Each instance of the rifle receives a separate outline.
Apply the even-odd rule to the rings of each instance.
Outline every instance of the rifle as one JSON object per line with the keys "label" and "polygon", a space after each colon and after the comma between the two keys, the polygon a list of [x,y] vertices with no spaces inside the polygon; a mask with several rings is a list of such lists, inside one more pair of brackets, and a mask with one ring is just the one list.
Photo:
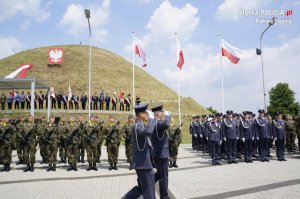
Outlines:
{"label": "rifle", "polygon": [[110,142],[109,141],[109,139],[110,141],[116,128],[120,123],[118,120],[114,126],[112,126],[112,127],[107,137],[106,136],[106,141]]}
{"label": "rifle", "polygon": [[79,126],[77,129],[72,132],[71,136],[67,137],[66,135],[63,135],[63,138],[66,140],[67,144],[72,144],[72,142],[74,138],[75,135],[79,133]]}

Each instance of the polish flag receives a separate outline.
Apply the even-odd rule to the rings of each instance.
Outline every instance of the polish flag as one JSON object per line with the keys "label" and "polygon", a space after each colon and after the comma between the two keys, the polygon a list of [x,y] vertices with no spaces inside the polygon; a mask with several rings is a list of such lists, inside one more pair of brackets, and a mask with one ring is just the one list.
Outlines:
{"label": "polish flag", "polygon": [[142,66],[145,67],[147,66],[147,63],[145,53],[138,42],[136,42],[135,45],[135,51],[136,55],[140,58],[142,62]]}
{"label": "polish flag", "polygon": [[177,67],[181,70],[184,63],[184,58],[183,53],[179,39],[178,38],[177,45]]}
{"label": "polish flag", "polygon": [[28,69],[29,69],[34,65],[30,64],[22,64],[24,65],[20,65],[18,69],[13,72],[5,77],[6,78],[14,78],[18,75],[17,79],[18,78],[22,78],[26,77],[26,73]]}
{"label": "polish flag", "polygon": [[222,45],[221,50],[222,56],[226,56],[231,62],[231,63],[236,64],[238,63],[240,59],[239,52],[241,52],[241,50],[231,45],[224,40],[222,38]]}

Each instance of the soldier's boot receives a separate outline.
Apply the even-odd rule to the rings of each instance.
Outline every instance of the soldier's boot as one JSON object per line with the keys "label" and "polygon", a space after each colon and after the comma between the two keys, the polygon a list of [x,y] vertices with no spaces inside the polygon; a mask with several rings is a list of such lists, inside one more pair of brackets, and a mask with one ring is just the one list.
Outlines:
{"label": "soldier's boot", "polygon": [[85,163],[84,156],[81,156],[81,163]]}
{"label": "soldier's boot", "polygon": [[93,170],[98,171],[98,169],[96,165],[96,162],[93,163],[93,168],[92,166]]}
{"label": "soldier's boot", "polygon": [[92,167],[92,163],[89,163],[89,168],[88,166],[87,171],[91,171],[89,170],[94,169]]}
{"label": "soldier's boot", "polygon": [[178,166],[175,160],[173,163],[173,167],[178,168]]}
{"label": "soldier's boot", "polygon": [[169,168],[172,168],[173,166],[173,165],[172,161],[169,161]]}
{"label": "soldier's boot", "polygon": [[6,169],[7,165],[5,163],[4,166],[0,171],[2,172],[6,171]]}
{"label": "soldier's boot", "polygon": [[67,171],[71,171],[73,169],[73,165],[72,167],[71,163],[67,169]]}
{"label": "soldier's boot", "polygon": [[34,172],[34,164],[31,164],[30,167],[30,171],[33,172]]}
{"label": "soldier's boot", "polygon": [[6,172],[9,172],[11,170],[10,165],[11,164],[7,164],[6,167]]}
{"label": "soldier's boot", "polygon": [[112,170],[113,168],[113,164],[111,162],[110,165],[109,170]]}
{"label": "soldier's boot", "polygon": [[73,170],[75,171],[78,171],[76,164],[73,166]]}
{"label": "soldier's boot", "polygon": [[52,171],[56,171],[56,164],[53,164],[52,169]]}
{"label": "soldier's boot", "polygon": [[51,171],[52,169],[52,165],[50,163],[47,169],[47,171]]}
{"label": "soldier's boot", "polygon": [[24,170],[24,172],[27,172],[31,170],[30,165],[31,164],[27,164],[27,166]]}
{"label": "soldier's boot", "polygon": [[116,163],[115,162],[113,168],[114,166],[114,170],[118,170],[118,167]]}
{"label": "soldier's boot", "polygon": [[23,163],[23,161],[21,157],[17,163],[16,161],[16,165],[24,164]]}
{"label": "soldier's boot", "polygon": [[133,164],[131,163],[130,162],[129,170],[132,170],[133,168]]}

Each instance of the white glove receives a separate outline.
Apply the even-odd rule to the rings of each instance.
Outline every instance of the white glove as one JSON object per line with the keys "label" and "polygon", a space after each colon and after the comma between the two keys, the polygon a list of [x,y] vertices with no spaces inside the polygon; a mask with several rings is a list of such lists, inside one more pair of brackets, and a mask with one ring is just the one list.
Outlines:
{"label": "white glove", "polygon": [[226,136],[224,139],[225,143],[226,141]]}
{"label": "white glove", "polygon": [[203,136],[204,135],[200,135],[201,139]]}
{"label": "white glove", "polygon": [[194,137],[197,137],[197,134],[194,134]]}
{"label": "white glove", "polygon": [[254,137],[252,137],[252,142],[254,139]]}
{"label": "white glove", "polygon": [[238,136],[237,139],[238,141]]}
{"label": "white glove", "polygon": [[277,137],[275,137],[274,139],[276,142],[277,138]]}
{"label": "white glove", "polygon": [[170,116],[170,112],[168,111],[164,111],[165,115],[166,116]]}
{"label": "white glove", "polygon": [[146,111],[148,114],[150,119],[154,119],[154,113],[152,111],[146,110]]}
{"label": "white glove", "polygon": [[220,141],[219,144],[220,146],[222,143],[222,141]]}
{"label": "white glove", "polygon": [[242,138],[242,141],[245,142],[245,138]]}
{"label": "white glove", "polygon": [[258,140],[259,140],[259,137],[255,138]]}
{"label": "white glove", "polygon": [[270,139],[273,139],[273,137],[270,137]]}

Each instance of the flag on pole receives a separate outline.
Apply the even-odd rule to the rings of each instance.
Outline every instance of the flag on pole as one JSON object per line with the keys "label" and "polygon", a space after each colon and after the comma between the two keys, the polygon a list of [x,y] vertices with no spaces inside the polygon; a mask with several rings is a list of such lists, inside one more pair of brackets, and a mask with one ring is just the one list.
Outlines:
{"label": "flag on pole", "polygon": [[72,97],[72,91],[70,86],[70,82],[69,84],[68,95],[68,101],[71,101]]}
{"label": "flag on pole", "polygon": [[184,60],[183,51],[181,47],[181,44],[178,38],[177,43],[177,67],[181,70],[184,63]]}
{"label": "flag on pole", "polygon": [[22,78],[26,77],[26,73],[28,69],[29,69],[34,65],[30,64],[24,64],[20,65],[18,69],[14,71],[5,77],[6,78],[15,78],[17,75],[17,78]]}
{"label": "flag on pole", "polygon": [[228,58],[231,62],[231,63],[236,64],[239,62],[240,58],[239,52],[241,52],[241,50],[231,45],[224,40],[222,38],[221,48],[221,52],[222,56],[224,56]]}
{"label": "flag on pole", "polygon": [[135,42],[135,54],[140,58],[142,62],[142,66],[145,67],[147,66],[147,62],[145,53],[140,44],[136,41]]}

